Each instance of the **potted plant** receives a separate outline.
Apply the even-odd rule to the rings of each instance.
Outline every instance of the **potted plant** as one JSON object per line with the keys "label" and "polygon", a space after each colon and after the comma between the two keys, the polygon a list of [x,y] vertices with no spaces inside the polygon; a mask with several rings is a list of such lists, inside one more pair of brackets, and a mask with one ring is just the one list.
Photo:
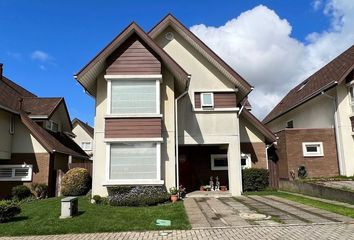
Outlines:
{"label": "potted plant", "polygon": [[178,199],[177,195],[178,191],[176,187],[172,187],[169,189],[171,196],[171,200],[174,204]]}
{"label": "potted plant", "polygon": [[222,192],[227,191],[227,187],[225,186],[220,186],[220,191],[224,191]]}

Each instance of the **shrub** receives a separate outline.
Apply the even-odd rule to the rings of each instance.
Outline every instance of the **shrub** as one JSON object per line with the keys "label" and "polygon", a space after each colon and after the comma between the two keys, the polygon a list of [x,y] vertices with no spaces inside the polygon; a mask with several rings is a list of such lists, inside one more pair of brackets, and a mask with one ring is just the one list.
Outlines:
{"label": "shrub", "polygon": [[102,205],[108,205],[108,203],[109,203],[107,198],[106,197],[102,197],[98,195],[95,195],[91,198],[94,200],[95,204]]}
{"label": "shrub", "polygon": [[4,200],[0,201],[0,224],[9,220],[20,213],[21,211],[21,209],[18,203],[14,201],[6,200]]}
{"label": "shrub", "polygon": [[78,196],[87,194],[87,193],[91,188],[91,178],[87,170],[83,168],[74,168],[70,170],[63,176],[61,183],[61,193],[65,196]]}
{"label": "shrub", "polygon": [[108,197],[110,205],[115,206],[149,206],[154,205],[165,202],[169,200],[170,196],[167,191],[165,186],[119,186],[113,187],[108,189],[109,197]]}
{"label": "shrub", "polygon": [[268,170],[264,169],[250,168],[248,169],[244,169],[243,168],[242,173],[243,191],[264,191],[269,185],[269,174]]}
{"label": "shrub", "polygon": [[32,183],[31,186],[31,190],[34,192],[37,199],[43,199],[47,197],[48,191],[48,186],[46,184],[36,183]]}
{"label": "shrub", "polygon": [[32,195],[31,191],[27,186],[23,185],[19,185],[12,188],[12,196],[14,200],[20,201],[31,196]]}

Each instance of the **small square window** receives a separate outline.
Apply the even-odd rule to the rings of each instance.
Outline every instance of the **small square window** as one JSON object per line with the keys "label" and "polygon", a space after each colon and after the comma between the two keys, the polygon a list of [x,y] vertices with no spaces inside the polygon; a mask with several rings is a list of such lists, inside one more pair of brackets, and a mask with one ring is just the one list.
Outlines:
{"label": "small square window", "polygon": [[323,156],[323,143],[321,142],[307,142],[302,144],[303,148],[303,155],[306,157],[314,157]]}
{"label": "small square window", "polygon": [[201,93],[201,105],[203,109],[213,109],[214,105],[214,98],[213,93]]}
{"label": "small square window", "polygon": [[92,142],[91,141],[87,141],[85,142],[81,142],[81,148],[86,151],[88,151],[92,150]]}
{"label": "small square window", "polygon": [[241,167],[242,169],[251,168],[251,155],[249,154],[241,154]]}
{"label": "small square window", "polygon": [[228,163],[227,154],[212,154],[211,157],[211,170],[228,170]]}
{"label": "small square window", "polygon": [[290,122],[289,120],[286,124],[286,128],[294,128],[294,123],[292,119]]}

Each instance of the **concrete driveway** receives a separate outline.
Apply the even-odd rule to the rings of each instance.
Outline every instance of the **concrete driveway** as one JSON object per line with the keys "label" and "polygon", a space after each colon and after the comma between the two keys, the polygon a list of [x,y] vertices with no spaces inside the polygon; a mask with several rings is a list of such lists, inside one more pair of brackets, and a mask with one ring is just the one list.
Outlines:
{"label": "concrete driveway", "polygon": [[185,207],[193,229],[220,227],[251,226],[277,226],[285,224],[304,224],[345,223],[351,223],[354,219],[330,212],[305,205],[294,202],[275,196],[244,196],[235,199],[230,197],[218,198],[199,197],[195,198],[188,198],[184,200]]}

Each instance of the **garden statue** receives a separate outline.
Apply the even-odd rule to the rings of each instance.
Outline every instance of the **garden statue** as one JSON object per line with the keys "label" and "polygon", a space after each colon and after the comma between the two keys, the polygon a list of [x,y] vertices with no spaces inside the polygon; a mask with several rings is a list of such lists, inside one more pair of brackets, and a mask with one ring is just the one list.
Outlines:
{"label": "garden statue", "polygon": [[220,189],[220,184],[218,176],[214,179],[216,180],[215,185],[214,191],[215,189],[215,191],[219,191]]}
{"label": "garden statue", "polygon": [[211,191],[214,191],[214,185],[213,176],[211,176],[210,179],[209,183]]}

